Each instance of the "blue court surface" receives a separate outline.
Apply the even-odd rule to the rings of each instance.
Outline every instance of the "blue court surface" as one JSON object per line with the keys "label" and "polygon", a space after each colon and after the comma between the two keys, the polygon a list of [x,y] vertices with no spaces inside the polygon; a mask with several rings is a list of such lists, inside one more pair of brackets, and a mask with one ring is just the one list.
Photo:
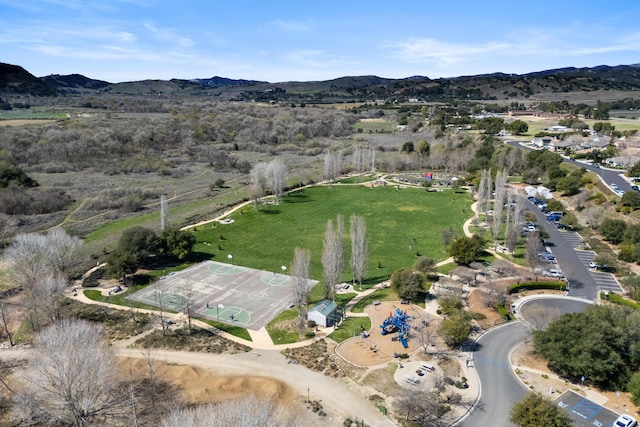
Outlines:
{"label": "blue court surface", "polygon": [[[281,312],[293,303],[293,282],[292,277],[281,273],[258,270],[236,265],[210,261],[205,261],[181,271],[164,276],[154,283],[130,296],[131,299],[155,306],[177,311],[184,311],[189,300],[193,317],[204,317],[254,330],[260,329]],[[318,282],[309,280],[308,286],[313,286]]]}

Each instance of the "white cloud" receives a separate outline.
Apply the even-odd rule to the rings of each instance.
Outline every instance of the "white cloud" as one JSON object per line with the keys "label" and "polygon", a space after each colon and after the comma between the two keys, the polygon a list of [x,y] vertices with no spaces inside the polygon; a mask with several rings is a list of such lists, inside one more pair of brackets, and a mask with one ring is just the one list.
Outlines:
{"label": "white cloud", "polygon": [[160,28],[156,27],[153,23],[147,22],[142,25],[148,30],[156,37],[161,40],[171,42],[180,46],[186,47],[190,47],[194,44],[193,40],[187,37],[179,35],[175,28]]}
{"label": "white cloud", "polygon": [[276,27],[286,31],[298,32],[302,32],[311,31],[314,27],[313,21],[307,20],[301,21],[289,20],[285,20],[279,19],[270,23]]}
{"label": "white cloud", "polygon": [[506,42],[489,42],[481,44],[471,44],[451,43],[439,41],[431,38],[416,38],[394,43],[387,43],[382,47],[395,50],[394,54],[403,60],[410,63],[429,62],[434,62],[441,66],[445,66],[468,61],[473,58],[480,56],[503,54],[511,51],[517,47],[514,44]]}

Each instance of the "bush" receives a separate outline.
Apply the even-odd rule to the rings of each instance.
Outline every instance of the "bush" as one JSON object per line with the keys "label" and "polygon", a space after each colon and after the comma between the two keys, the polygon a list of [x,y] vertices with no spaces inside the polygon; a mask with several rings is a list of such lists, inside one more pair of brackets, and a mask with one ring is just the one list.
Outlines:
{"label": "bush", "polygon": [[315,321],[313,320],[308,320],[307,325],[308,328],[315,328],[317,325]]}
{"label": "bush", "polygon": [[563,291],[566,290],[566,284],[563,282],[557,282],[533,281],[531,282],[525,282],[520,284],[516,284],[509,287],[508,292],[511,294],[519,292],[523,290],[550,289],[553,290],[559,290]]}
{"label": "bush", "polygon": [[106,273],[106,268],[99,268],[91,272],[84,280],[83,278],[82,286],[87,288],[92,287],[96,287],[100,285],[99,280],[103,278]]}

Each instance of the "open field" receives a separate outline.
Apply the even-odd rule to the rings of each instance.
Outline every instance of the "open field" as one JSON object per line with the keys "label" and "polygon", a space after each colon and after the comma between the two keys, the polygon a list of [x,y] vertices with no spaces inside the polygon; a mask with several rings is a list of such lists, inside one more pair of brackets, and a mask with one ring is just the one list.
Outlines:
{"label": "open field", "polygon": [[[367,225],[367,238],[369,242],[369,265],[366,277],[369,282],[378,282],[401,267],[410,267],[414,262],[418,253],[439,260],[446,258],[447,254],[440,237],[442,230],[450,226],[460,230],[464,221],[470,214],[470,199],[468,193],[455,193],[451,191],[427,192],[421,189],[386,187],[369,188],[358,186],[318,186],[294,192],[284,197],[280,205],[261,205],[257,211],[249,205],[229,217],[235,221],[229,224],[215,223],[200,227],[194,232],[198,241],[194,250],[212,255],[215,260],[226,261],[228,255],[232,254],[234,264],[270,271],[280,271],[281,266],[290,264],[295,246],[309,249],[311,253],[311,278],[322,279],[321,259],[324,234],[328,220],[335,220],[338,214],[344,215],[345,223],[345,257],[350,255],[349,218],[352,213],[365,217]],[[350,281],[352,277],[347,272],[343,280]]]}

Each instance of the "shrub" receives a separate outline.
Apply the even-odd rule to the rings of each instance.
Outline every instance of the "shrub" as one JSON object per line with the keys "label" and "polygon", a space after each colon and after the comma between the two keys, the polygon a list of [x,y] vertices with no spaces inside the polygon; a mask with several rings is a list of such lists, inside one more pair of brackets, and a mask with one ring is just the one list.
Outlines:
{"label": "shrub", "polygon": [[566,290],[566,284],[563,282],[557,282],[533,281],[531,282],[526,282],[510,286],[508,290],[510,294],[519,292],[523,290],[550,289],[553,290]]}
{"label": "shrub", "polygon": [[315,328],[317,324],[316,323],[314,320],[308,320],[307,325],[308,328]]}

